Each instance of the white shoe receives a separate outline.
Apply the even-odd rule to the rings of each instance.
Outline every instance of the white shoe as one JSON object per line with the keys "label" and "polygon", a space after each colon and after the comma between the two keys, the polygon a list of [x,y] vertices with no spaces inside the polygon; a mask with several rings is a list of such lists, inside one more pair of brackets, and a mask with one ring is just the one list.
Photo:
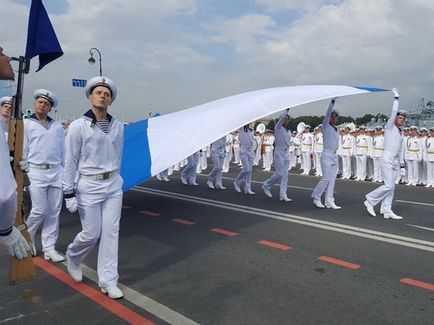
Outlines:
{"label": "white shoe", "polygon": [[45,252],[44,255],[44,259],[46,260],[50,260],[55,263],[60,262],[65,260],[64,256],[63,256],[56,251],[57,250],[51,250],[53,251]]}
{"label": "white shoe", "polygon": [[207,184],[210,189],[215,189],[215,187],[213,183],[209,181],[208,180]]}
{"label": "white shoe", "polygon": [[168,182],[171,180],[167,177],[164,177],[163,180],[164,182]]}
{"label": "white shoe", "polygon": [[286,196],[283,197],[280,197],[279,199],[280,201],[289,202],[294,201]]}
{"label": "white shoe", "polygon": [[241,191],[240,187],[237,183],[235,180],[233,184],[234,184],[234,189],[239,193],[241,193]]}
{"label": "white shoe", "polygon": [[367,211],[371,216],[376,217],[376,213],[375,213],[373,205],[368,202],[368,200],[365,200],[364,202],[365,208],[366,206]]}
{"label": "white shoe", "polygon": [[82,274],[81,265],[75,265],[70,259],[66,253],[67,266],[67,270],[70,275],[75,282],[81,282],[82,280]]}
{"label": "white shoe", "polygon": [[387,213],[383,214],[384,219],[389,219],[400,220],[404,218],[401,216],[396,215],[395,213],[391,212],[392,213]]}
{"label": "white shoe", "polygon": [[157,178],[160,182],[161,181],[163,180],[160,174],[157,174]]}
{"label": "white shoe", "polygon": [[317,208],[325,208],[325,207],[320,200],[315,199],[314,198],[313,203]]}
{"label": "white shoe", "polygon": [[217,186],[216,189],[221,190],[226,190],[227,188],[225,186],[221,185],[219,186]]}
{"label": "white shoe", "polygon": [[101,288],[101,292],[108,295],[110,298],[114,299],[118,299],[123,297],[123,292],[116,286],[109,286],[111,287]]}
{"label": "white shoe", "polygon": [[262,184],[262,189],[264,193],[267,197],[272,198],[272,194],[271,194],[270,190],[263,185]]}
{"label": "white shoe", "polygon": [[257,193],[253,192],[250,188],[249,190],[245,191],[245,194],[254,195]]}
{"label": "white shoe", "polygon": [[196,182],[191,183],[192,186],[198,186],[200,185]]}
{"label": "white shoe", "polygon": [[185,177],[181,176],[181,180],[182,184],[187,185],[188,185],[187,181]]}
{"label": "white shoe", "polygon": [[341,206],[338,206],[334,203],[330,204],[326,204],[326,206],[325,204],[326,208],[331,209],[336,209],[334,210],[341,209]]}

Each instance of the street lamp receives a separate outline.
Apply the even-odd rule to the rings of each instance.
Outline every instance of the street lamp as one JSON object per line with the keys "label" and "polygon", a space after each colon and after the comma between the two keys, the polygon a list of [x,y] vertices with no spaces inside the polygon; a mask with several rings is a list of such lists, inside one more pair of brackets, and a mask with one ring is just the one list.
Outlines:
{"label": "street lamp", "polygon": [[90,58],[88,60],[89,64],[93,65],[96,62],[93,56],[93,52],[94,50],[98,53],[99,57],[99,64],[100,76],[102,76],[102,65],[101,52],[96,48],[92,48],[89,50]]}

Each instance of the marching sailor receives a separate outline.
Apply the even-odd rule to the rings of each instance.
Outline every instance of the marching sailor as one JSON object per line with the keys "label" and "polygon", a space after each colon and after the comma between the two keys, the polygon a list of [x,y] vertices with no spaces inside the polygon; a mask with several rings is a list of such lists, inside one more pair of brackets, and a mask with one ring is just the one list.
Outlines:
{"label": "marching sailor", "polygon": [[[327,111],[324,117],[322,125],[323,141],[323,146],[324,148],[321,155],[321,162],[323,174],[324,175],[315,188],[312,193],[313,202],[316,207],[320,208],[341,209],[341,207],[335,204],[334,195],[334,189],[338,167],[338,159],[336,154],[339,144],[339,135],[336,128],[338,113],[333,110],[336,98],[333,98],[330,103]],[[321,197],[324,192],[325,194],[325,207],[321,201]]]}
{"label": "marching sailor", "polygon": [[287,197],[287,188],[288,172],[290,159],[289,154],[289,150],[291,139],[291,133],[288,129],[289,119],[289,109],[287,109],[282,112],[278,121],[275,126],[275,146],[274,155],[275,173],[263,183],[262,188],[266,196],[272,197],[270,190],[275,183],[280,182],[280,190],[279,197],[280,201],[284,201],[288,202],[293,200]]}
{"label": "marching sailor", "polygon": [[403,217],[396,215],[392,210],[392,204],[395,187],[395,182],[398,173],[404,174],[405,172],[402,145],[403,138],[399,129],[405,122],[405,114],[398,112],[399,104],[399,94],[397,89],[392,89],[395,97],[393,104],[391,115],[385,127],[384,142],[384,151],[381,160],[381,168],[384,184],[375,190],[367,194],[364,204],[369,214],[374,217],[376,216],[374,208],[377,204],[381,202],[380,212],[384,217],[386,219],[403,219]]}
{"label": "marching sailor", "polygon": [[59,229],[59,215],[62,204],[62,188],[63,166],[65,147],[65,142],[64,129],[60,122],[54,120],[47,115],[52,109],[56,109],[58,105],[58,101],[55,95],[50,91],[43,89],[39,89],[34,92],[34,112],[29,119],[24,119],[24,140],[23,159],[28,161],[30,169],[28,174],[31,184],[29,187],[32,204],[32,208],[29,216],[26,222],[32,243],[32,254],[36,257],[36,250],[34,238],[39,228],[42,227],[41,234],[42,249],[45,259],[55,262],[63,261],[64,257],[55,250],[55,245],[58,237]]}
{"label": "marching sailor", "polygon": [[185,185],[190,185],[196,186],[200,185],[196,182],[197,166],[199,162],[200,156],[200,151],[198,151],[190,155],[187,159],[187,164],[185,167],[181,172],[181,182]]}
{"label": "marching sailor", "polygon": [[[93,249],[99,240],[97,271],[101,291],[114,299],[121,298],[124,293],[117,287],[118,279],[118,252],[119,230],[123,194],[122,189],[123,181],[119,173],[123,146],[124,130],[123,124],[107,113],[108,108],[116,98],[117,88],[111,79],[101,76],[90,79],[87,83],[85,92],[92,107],[82,117],[72,122],[69,128],[66,139],[66,150],[63,186],[67,209],[72,213],[78,209],[82,226],[82,230],[68,247],[66,252],[68,272],[76,282],[82,282],[82,273],[80,264],[83,260]],[[75,180],[77,171],[78,175],[77,184]]]}
{"label": "marching sailor", "polygon": [[253,131],[250,127],[250,123],[239,129],[240,157],[242,165],[242,170],[237,177],[234,182],[234,187],[237,192],[241,192],[241,186],[244,182],[244,193],[247,194],[253,195],[256,193],[251,190],[251,183],[252,169],[254,156],[253,147],[253,143],[256,141],[254,137]]}
{"label": "marching sailor", "polygon": [[224,190],[227,188],[222,185],[222,178],[223,164],[225,157],[225,148],[227,144],[227,138],[228,137],[224,136],[219,139],[213,142],[211,146],[211,156],[213,163],[213,168],[211,172],[208,176],[207,184],[209,188],[213,189],[217,189]]}

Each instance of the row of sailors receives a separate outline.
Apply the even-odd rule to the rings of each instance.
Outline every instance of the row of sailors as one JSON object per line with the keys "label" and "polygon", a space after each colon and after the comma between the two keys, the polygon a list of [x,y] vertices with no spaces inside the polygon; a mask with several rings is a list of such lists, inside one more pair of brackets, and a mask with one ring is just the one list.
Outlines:
{"label": "row of sailors", "polygon": [[[339,173],[343,179],[370,180],[374,182],[382,182],[380,163],[384,148],[384,132],[381,125],[372,130],[362,126],[352,131],[352,125],[348,125],[340,131],[340,139],[337,154],[339,162]],[[404,157],[406,164],[406,176],[402,179],[398,179],[397,183],[402,182],[408,185],[424,185],[428,187],[434,187],[434,128],[429,129],[412,127],[403,128],[404,144]],[[299,163],[302,170],[302,175],[309,175],[312,169],[315,170],[315,176],[322,176],[320,157],[323,150],[323,139],[320,125],[315,128],[313,133],[310,132],[310,126],[306,125],[304,131],[300,133],[294,131],[288,153],[290,157],[289,171]],[[263,171],[270,171],[273,164],[273,155],[275,138],[272,131],[268,130],[262,134],[255,132],[254,155],[253,165],[258,166],[262,158]],[[237,130],[226,136],[225,151],[225,157],[223,163],[223,173],[229,172],[230,162],[242,166],[239,153],[240,149]],[[207,169],[211,151],[211,144],[197,152],[196,173],[200,173]],[[188,159],[184,159],[161,175],[156,176],[161,180],[168,180],[168,176],[187,165]]]}

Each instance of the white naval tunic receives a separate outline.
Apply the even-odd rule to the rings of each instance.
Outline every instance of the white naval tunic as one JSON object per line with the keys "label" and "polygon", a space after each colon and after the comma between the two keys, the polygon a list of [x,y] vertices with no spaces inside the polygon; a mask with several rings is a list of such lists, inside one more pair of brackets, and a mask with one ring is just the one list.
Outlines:
{"label": "white naval tunic", "polygon": [[27,221],[28,230],[33,242],[38,229],[42,226],[41,234],[42,248],[43,252],[48,252],[54,250],[58,236],[59,228],[59,215],[62,204],[62,188],[63,166],[65,147],[65,141],[64,130],[61,123],[48,117],[48,123],[42,123],[34,113],[30,118],[24,120],[24,140],[23,159],[28,161],[30,169],[28,174],[31,184],[29,187],[32,204],[32,208]]}
{"label": "white naval tunic", "polygon": [[406,145],[405,156],[405,160],[407,164],[408,168],[408,182],[413,185],[417,184],[419,180],[419,162],[421,162],[423,153],[422,143],[421,139],[416,136],[409,136],[405,144]]}
{"label": "white naval tunic", "polygon": [[394,99],[391,115],[385,127],[384,142],[384,151],[381,162],[381,167],[384,184],[375,190],[365,195],[368,202],[374,206],[381,202],[380,213],[384,214],[387,213],[392,213],[392,204],[395,187],[395,182],[398,176],[400,167],[404,165],[402,146],[403,138],[399,129],[396,127],[395,122],[399,106],[399,98]]}
{"label": "white naval tunic", "polygon": [[301,143],[302,164],[303,173],[301,173],[307,175],[310,173],[311,167],[311,157],[312,151],[313,137],[311,133],[306,132],[302,134]]}
{"label": "white naval tunic", "polygon": [[381,169],[380,162],[381,164],[381,158],[383,154],[384,150],[384,136],[382,135],[376,135],[378,136],[374,136],[373,140],[372,153],[371,155],[373,160],[373,165],[374,171],[373,180],[377,182],[382,182]]}
{"label": "white naval tunic", "polygon": [[15,221],[17,205],[17,186],[11,168],[9,150],[4,134],[4,128],[3,123],[0,123],[0,177],[1,181],[0,192],[0,209],[1,213],[0,222],[0,234],[7,235],[11,232]]}
{"label": "white naval tunic", "polygon": [[322,176],[322,169],[320,160],[321,154],[323,150],[323,135],[322,131],[315,134],[314,135],[313,151],[314,155],[314,162],[316,171],[315,174],[317,176]]}
{"label": "white naval tunic", "polygon": [[290,160],[289,153],[289,149],[291,141],[291,132],[286,129],[283,125],[284,118],[288,115],[288,111],[284,110],[281,114],[279,119],[275,126],[275,144],[274,157],[275,173],[268,179],[262,185],[269,190],[270,190],[272,186],[278,182],[280,182],[280,198],[282,199],[287,197],[287,185],[289,164]]}
{"label": "white naval tunic", "polygon": [[325,193],[325,206],[334,204],[334,198],[333,194],[336,178],[338,167],[338,161],[336,153],[339,145],[339,135],[335,127],[331,126],[329,122],[334,105],[334,101],[331,101],[322,123],[323,143],[324,148],[321,157],[321,164],[323,173],[323,177],[318,183],[311,195],[314,200],[321,200],[322,193]]}
{"label": "white naval tunic", "polygon": [[234,181],[241,187],[244,183],[244,192],[248,192],[251,191],[251,183],[252,169],[254,156],[253,147],[253,143],[256,141],[252,130],[247,128],[242,127],[237,131],[239,131],[240,153],[240,157],[242,165],[242,170]]}
{"label": "white naval tunic", "polygon": [[[123,180],[119,174],[122,152],[124,127],[121,123],[107,114],[110,123],[108,133],[104,133],[97,123],[93,114],[90,109],[84,116],[72,122],[69,127],[66,139],[66,150],[63,186],[65,197],[75,194],[77,198],[82,230],[68,247],[67,254],[74,264],[80,264],[83,260],[93,249],[100,238],[97,269],[100,287],[116,286],[118,281],[118,250],[119,228],[123,196],[122,189]],[[97,176],[107,172],[111,173],[109,178],[96,180]],[[77,184],[75,182],[77,170],[78,174]]]}
{"label": "white naval tunic", "polygon": [[357,171],[356,180],[365,180],[367,173],[367,159],[368,155],[371,150],[371,144],[370,137],[365,134],[361,134],[356,137],[355,141],[356,143],[355,147],[356,165]]}

